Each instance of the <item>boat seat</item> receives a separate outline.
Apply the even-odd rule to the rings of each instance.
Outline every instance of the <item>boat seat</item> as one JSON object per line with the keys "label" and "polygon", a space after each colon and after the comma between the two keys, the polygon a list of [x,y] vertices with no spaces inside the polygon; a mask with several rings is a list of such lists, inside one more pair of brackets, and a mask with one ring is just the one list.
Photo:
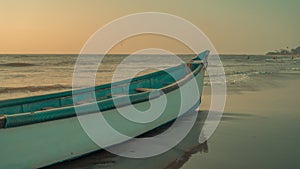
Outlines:
{"label": "boat seat", "polygon": [[138,92],[148,92],[154,90],[150,88],[136,88],[135,91]]}
{"label": "boat seat", "polygon": [[47,110],[54,109],[54,107],[45,107],[43,108],[39,109],[41,110]]}
{"label": "boat seat", "polygon": [[114,94],[110,97],[116,98],[117,97],[121,97],[128,96],[128,94]]}

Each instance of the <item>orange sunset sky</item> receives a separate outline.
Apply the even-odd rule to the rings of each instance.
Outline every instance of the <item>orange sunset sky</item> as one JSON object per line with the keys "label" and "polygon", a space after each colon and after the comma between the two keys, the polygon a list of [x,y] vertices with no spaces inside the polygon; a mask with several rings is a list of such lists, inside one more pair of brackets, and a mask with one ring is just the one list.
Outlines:
{"label": "orange sunset sky", "polygon": [[[79,53],[83,45],[93,33],[106,24],[122,16],[139,12],[163,12],[172,14],[187,19],[198,27],[208,36],[215,46],[219,53],[230,54],[234,53],[241,54],[261,54],[272,50],[289,47],[295,47],[300,46],[300,35],[299,37],[300,23],[299,0],[217,0],[213,1],[209,0],[153,0],[149,1],[133,0],[112,0],[108,1],[100,0],[13,0],[0,0],[0,19],[1,23],[0,32],[0,53],[4,54],[25,53]],[[115,48],[115,53],[128,53],[141,44],[137,43],[133,40],[128,46]],[[172,45],[163,47],[172,49]],[[155,39],[155,37],[147,37],[150,39]],[[166,38],[163,42],[169,41]]]}

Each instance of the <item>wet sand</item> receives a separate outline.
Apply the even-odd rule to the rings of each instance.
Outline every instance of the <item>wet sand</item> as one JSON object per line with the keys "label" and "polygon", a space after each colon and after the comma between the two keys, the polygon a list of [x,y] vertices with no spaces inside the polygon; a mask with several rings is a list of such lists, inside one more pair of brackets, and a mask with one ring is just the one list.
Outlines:
{"label": "wet sand", "polygon": [[[260,81],[260,84],[251,85],[252,89],[242,91],[230,89],[224,114],[222,121],[214,134],[208,141],[209,153],[203,154],[196,154],[181,168],[186,169],[210,169],[225,168],[236,169],[257,168],[272,169],[276,168],[280,169],[285,168],[300,168],[299,156],[300,152],[299,144],[300,140],[300,106],[299,102],[300,98],[300,74],[282,75],[279,74],[275,76],[264,77],[264,81]],[[203,99],[204,101],[202,108],[206,109],[209,105],[208,99]]]}

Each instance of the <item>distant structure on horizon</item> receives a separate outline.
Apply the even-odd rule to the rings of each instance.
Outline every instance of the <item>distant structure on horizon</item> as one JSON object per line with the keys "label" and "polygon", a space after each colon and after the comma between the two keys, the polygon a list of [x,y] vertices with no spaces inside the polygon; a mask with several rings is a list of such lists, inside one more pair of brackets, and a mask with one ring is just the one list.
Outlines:
{"label": "distant structure on horizon", "polygon": [[288,47],[285,49],[276,50],[272,52],[268,52],[267,55],[300,55],[300,46],[294,49],[289,50],[289,47]]}

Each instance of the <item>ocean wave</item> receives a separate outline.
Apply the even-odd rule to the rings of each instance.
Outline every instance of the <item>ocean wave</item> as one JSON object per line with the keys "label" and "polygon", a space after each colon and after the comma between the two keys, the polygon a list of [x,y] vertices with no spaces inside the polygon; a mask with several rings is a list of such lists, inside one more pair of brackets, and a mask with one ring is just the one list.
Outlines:
{"label": "ocean wave", "polygon": [[250,66],[254,67],[252,66],[258,66],[255,64],[224,64],[223,67],[229,67],[227,68],[238,67],[252,67]]}
{"label": "ocean wave", "polygon": [[252,71],[234,71],[226,73],[226,76],[239,75],[249,75],[247,76],[255,75],[270,74],[274,73],[273,72],[265,71],[258,71],[254,70]]}
{"label": "ocean wave", "polygon": [[16,63],[10,63],[0,64],[0,66],[13,67],[24,67],[37,66],[36,64],[26,63],[18,62],[14,62]]}
{"label": "ocean wave", "polygon": [[41,91],[58,90],[71,89],[72,87],[72,86],[56,84],[55,85],[41,86],[30,86],[14,87],[0,87],[0,93],[6,93],[23,92],[34,92]]}
{"label": "ocean wave", "polygon": [[300,71],[300,68],[291,68],[288,70],[295,71]]}

